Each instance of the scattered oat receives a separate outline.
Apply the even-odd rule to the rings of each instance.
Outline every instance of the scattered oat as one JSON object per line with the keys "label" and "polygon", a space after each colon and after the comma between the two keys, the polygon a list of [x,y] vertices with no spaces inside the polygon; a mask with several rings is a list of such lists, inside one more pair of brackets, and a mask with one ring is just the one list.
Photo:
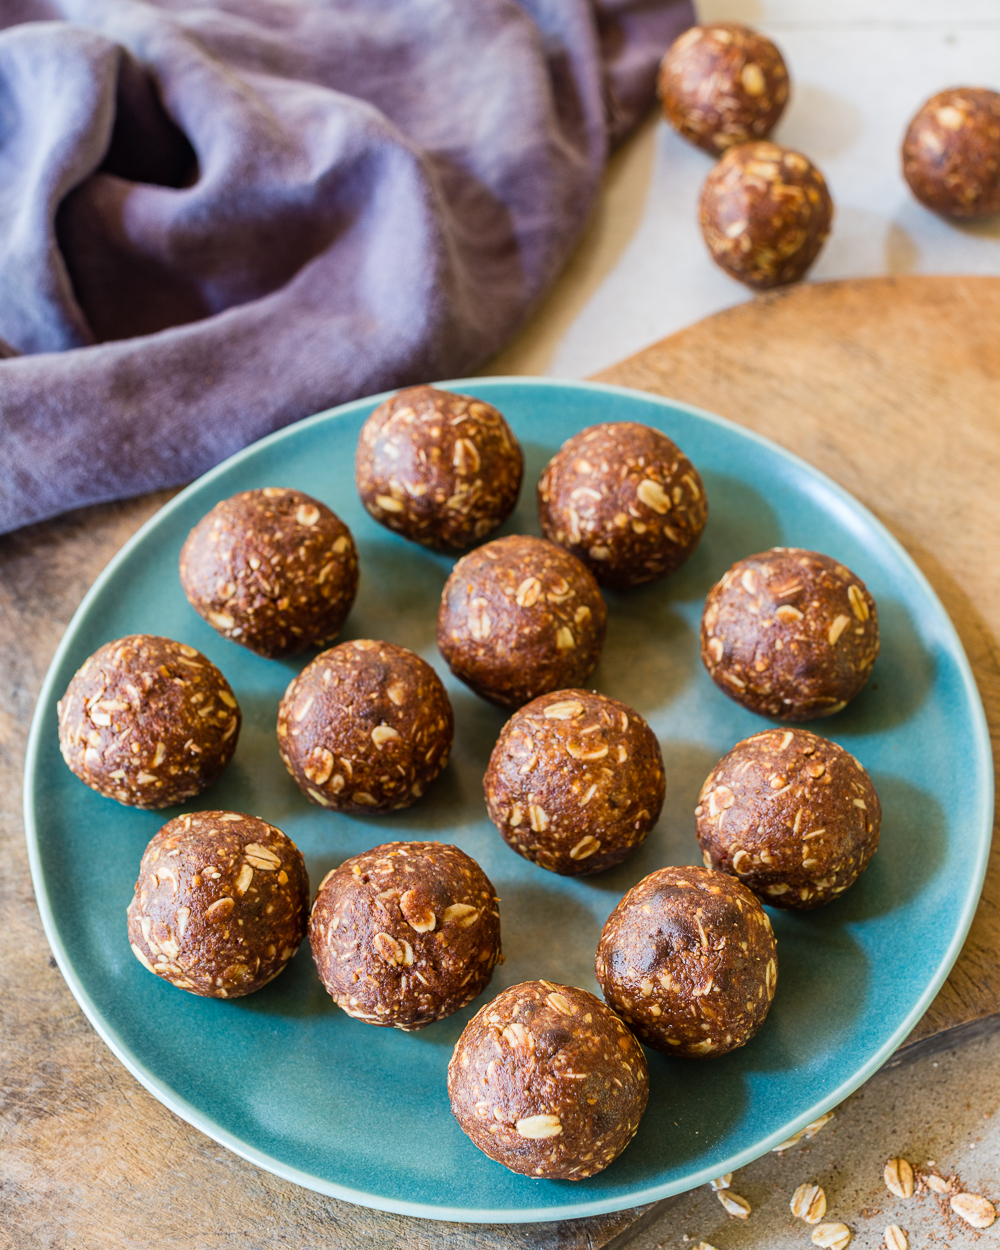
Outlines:
{"label": "scattered oat", "polygon": [[839,1223],[820,1224],[812,1234],[812,1242],[825,1250],[844,1250],[851,1240],[853,1235],[850,1229],[845,1224]]}
{"label": "scattered oat", "polygon": [[950,1207],[959,1217],[974,1228],[986,1228],[991,1226],[996,1218],[996,1210],[993,1204],[984,1197],[969,1193],[954,1194],[950,1201]]}
{"label": "scattered oat", "polygon": [[912,1167],[908,1161],[902,1158],[894,1158],[887,1162],[884,1169],[884,1179],[887,1189],[894,1195],[901,1198],[911,1198],[914,1191],[914,1177]]}
{"label": "scattered oat", "polygon": [[724,1208],[731,1216],[741,1219],[748,1219],[751,1213],[750,1203],[743,1197],[728,1190],[717,1190],[716,1196]]}
{"label": "scattered oat", "polygon": [[824,1190],[818,1185],[811,1183],[803,1183],[796,1190],[790,1202],[790,1209],[795,1216],[810,1224],[819,1224],[826,1212],[826,1198]]}
{"label": "scattered oat", "polygon": [[811,1139],[834,1118],[835,1113],[831,1111],[821,1116],[778,1146],[773,1148],[772,1152],[778,1153],[783,1152],[804,1139]]}

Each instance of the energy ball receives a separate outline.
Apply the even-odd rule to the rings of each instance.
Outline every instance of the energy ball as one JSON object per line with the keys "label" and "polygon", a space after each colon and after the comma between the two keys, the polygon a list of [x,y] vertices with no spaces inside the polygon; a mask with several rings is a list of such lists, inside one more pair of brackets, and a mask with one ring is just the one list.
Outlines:
{"label": "energy ball", "polygon": [[915,197],[928,208],[947,217],[970,219],[985,217],[1000,212],[1000,93],[980,88],[956,88],[936,94],[924,104],[910,123],[902,148],[903,174]]}
{"label": "energy ball", "polygon": [[493,751],[483,785],[490,818],[508,844],[525,858],[560,875],[583,875],[601,871],[621,862],[643,841],[659,817],[666,787],[659,741],[644,720],[630,706],[598,693],[572,688],[544,695],[522,708],[507,722]]}
{"label": "energy ball", "polygon": [[588,566],[600,584],[621,589],[662,577],[676,570],[695,550],[707,520],[707,501],[701,476],[684,454],[664,433],[637,422],[610,422],[589,427],[567,440],[545,468],[538,484],[539,519],[545,537],[562,546]]}
{"label": "energy ball", "polygon": [[72,679],[57,707],[61,753],[69,768],[92,789],[123,804],[151,810],[171,806],[201,793],[218,778],[236,751],[242,716],[232,689],[218,668],[193,647],[154,635],[132,635],[105,644],[88,658]]}
{"label": "energy ball", "polygon": [[648,1099],[648,1068],[640,1045],[613,1012],[586,990],[541,981],[530,981],[508,988],[483,1007],[468,1024],[456,1044],[447,1073],[452,1112],[461,1128],[488,1157],[525,1176],[578,1181],[602,1171],[623,1151],[636,1132]]}
{"label": "energy ball", "polygon": [[292,489],[266,488],[242,492],[217,504],[190,533],[180,555],[180,578],[187,599],[198,613],[223,636],[267,658],[285,657],[334,640],[353,606],[358,584],[358,554],[349,529],[326,505],[301,492]]}
{"label": "energy ball", "polygon": [[458,561],[444,587],[437,625],[437,644],[453,673],[480,696],[504,707],[515,708],[549,691],[580,685],[596,667],[605,637],[606,606],[594,577],[578,559],[555,544],[529,536],[512,536],[490,542]]}
{"label": "energy ball", "polygon": [[303,793],[317,804],[343,812],[374,813],[404,809],[421,796],[446,765],[454,736],[453,712],[447,694],[435,671],[414,652],[387,642],[355,639],[321,653],[290,683],[279,707],[277,732],[281,758]]}
{"label": "energy ball", "polygon": [[805,730],[771,729],[739,742],[715,767],[703,786],[696,809],[697,835],[707,866],[735,876],[768,904],[791,909],[813,909],[846,891],[866,868],[878,846],[881,817],[880,801],[863,766],[839,745]]}
{"label": "energy ball", "polygon": [[729,875],[697,867],[665,867],[644,878],[626,894],[605,923],[597,950],[596,975],[606,999],[644,1043],[667,1054],[689,1058],[717,1057],[746,1044],[760,1028],[771,1006],[777,979],[776,944],[768,916],[752,892]]}
{"label": "energy ball", "polygon": [[800,280],[812,265],[830,231],[834,207],[822,173],[801,153],[764,141],[730,148],[705,180],[700,201],[700,227],[713,260],[732,277],[753,289],[764,290]]}
{"label": "energy ball", "polygon": [[356,454],[356,485],[365,508],[379,523],[417,543],[446,550],[464,550],[496,529],[514,511],[523,478],[523,453],[507,422],[495,407],[479,399],[420,385],[400,392],[375,409],[363,426]]}
{"label": "energy ball", "polygon": [[782,114],[789,95],[788,71],[777,47],[763,35],[741,24],[725,22],[691,27],[674,42],[661,62],[657,87],[665,118],[681,136],[714,156],[736,144],[766,138]]}
{"label": "energy ball", "polygon": [[436,842],[391,842],[355,856],[325,876],[314,902],[309,929],[313,957],[325,989],[348,1015],[374,1025],[416,1031],[461,1009],[487,987],[495,966],[503,961],[496,891],[477,863],[456,847]]}
{"label": "energy ball", "polygon": [[713,681],[725,694],[750,711],[788,721],[802,721],[839,712],[857,695],[867,681],[880,648],[876,605],[862,580],[827,555],[796,548],[776,548],[738,561],[708,593],[701,623],[701,657]]}
{"label": "energy ball", "polygon": [[282,971],[305,937],[309,899],[309,884],[302,854],[284,833],[255,816],[223,811],[207,811],[177,817],[166,824],[149,843],[142,858],[134,897],[127,909],[129,939],[133,953],[144,967],[177,987],[201,996],[222,998],[239,997],[258,990]]}

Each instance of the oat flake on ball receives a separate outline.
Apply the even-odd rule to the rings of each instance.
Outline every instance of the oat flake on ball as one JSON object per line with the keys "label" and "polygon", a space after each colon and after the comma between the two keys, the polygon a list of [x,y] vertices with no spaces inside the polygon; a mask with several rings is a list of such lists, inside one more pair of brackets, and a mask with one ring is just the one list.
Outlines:
{"label": "oat flake on ball", "polygon": [[580,686],[597,665],[605,637],[606,606],[594,577],[581,562],[558,545],[531,536],[512,536],[492,541],[458,561],[444,587],[437,625],[437,645],[453,673],[483,698],[513,709],[551,690]]}
{"label": "oat flake on ball", "polygon": [[356,485],[364,507],[382,525],[418,543],[446,550],[464,550],[493,531],[508,517],[516,505],[523,476],[523,456],[519,443],[499,410],[482,400],[426,386],[416,386],[397,393],[374,410],[362,428],[356,455]]}
{"label": "oat flake on ball", "polygon": [[587,566],[601,585],[623,589],[665,576],[677,569],[695,551],[707,521],[707,500],[702,478],[683,452],[664,433],[638,422],[610,422],[589,427],[567,440],[545,467],[538,485],[539,518],[544,537],[564,547]]}
{"label": "oat flake on ball", "polygon": [[707,594],[701,625],[701,657],[713,681],[728,696],[751,711],[785,720],[801,721],[836,713],[858,694],[868,679],[879,650],[879,632],[876,605],[865,584],[852,571],[826,555],[798,548],[775,548],[738,561]]}
{"label": "oat flake on ball", "polygon": [[834,206],[822,173],[801,153],[765,141],[732,147],[709,174],[702,191],[699,212],[700,226],[712,259],[731,276],[753,289],[764,290],[800,280],[812,265],[830,232]]}
{"label": "oat flake on ball", "polygon": [[1000,93],[980,88],[955,88],[934,95],[922,106],[908,127],[902,150],[903,174],[915,197],[928,208],[944,216],[961,219],[976,219],[1000,212]]}
{"label": "oat flake on ball", "polygon": [[316,804],[343,812],[386,812],[407,807],[421,797],[448,762],[454,731],[452,708],[442,683],[430,665],[409,649],[382,641],[354,640],[322,652],[290,683],[279,707],[277,733],[281,758],[302,792]]}
{"label": "oat flake on ball", "polygon": [[498,899],[492,885],[476,861],[456,847],[436,842],[391,842],[355,856],[328,874],[319,888],[310,919],[310,939],[314,960],[324,987],[346,1014],[371,1024],[413,1032],[459,1011],[488,986],[495,966],[502,961]]}
{"label": "oat flake on ball", "polygon": [[578,1180],[597,1174],[615,1160],[635,1134],[648,1100],[648,1069],[641,1047],[615,1014],[588,991],[540,980],[521,983],[504,991],[476,1013],[457,1041],[448,1069],[448,1087],[452,1111],[460,1127],[487,1156],[515,1172],[532,1177]]}
{"label": "oat flake on ball", "polygon": [[287,656],[331,642],[338,634],[354,602],[358,584],[358,554],[349,528],[324,504],[297,490],[272,487],[242,492],[218,503],[191,531],[180,554],[180,578],[186,597],[198,613],[220,634],[267,658]]}
{"label": "oat flake on ball", "polygon": [[694,26],[677,38],[664,57],[659,70],[657,89],[667,121],[685,138],[714,156],[734,145],[766,137],[781,116],[788,98],[789,82],[786,66],[777,47],[767,37],[739,23],[722,22]]}
{"label": "oat flake on ball", "polygon": [[811,910],[846,891],[866,868],[878,846],[881,818],[880,801],[863,766],[839,745],[803,729],[771,729],[740,742],[715,766],[702,789],[695,812],[698,838],[707,866],[734,875],[765,902],[784,908]]}
{"label": "oat flake on ball", "polygon": [[606,999],[644,1043],[665,1053],[688,1058],[716,1057],[746,1044],[764,1022],[773,998],[777,977],[776,944],[769,919],[758,899],[732,876],[698,867],[666,867],[647,876],[628,892],[608,918],[601,935],[596,958],[596,976]]}
{"label": "oat flake on ball", "polygon": [[133,953],[144,967],[177,987],[201,996],[225,998],[242,996],[260,989],[284,969],[305,936],[309,898],[309,885],[302,854],[284,833],[256,817],[227,811],[209,811],[180,816],[169,822],[150,840],[142,859],[134,897],[127,909],[129,939]]}
{"label": "oat flake on ball", "polygon": [[242,717],[233,691],[219,669],[193,647],[155,635],[132,635],[104,644],[78,669],[57,707],[60,749],[67,766],[92,789],[123,804],[154,810],[176,804],[201,793],[220,776],[236,749]]}
{"label": "oat flake on ball", "polygon": [[505,725],[490,758],[484,786],[490,818],[507,843],[523,857],[561,875],[582,875],[602,871],[624,860],[646,837],[659,817],[665,790],[662,756],[655,734],[633,708],[602,694],[570,688],[543,696],[522,707]]}

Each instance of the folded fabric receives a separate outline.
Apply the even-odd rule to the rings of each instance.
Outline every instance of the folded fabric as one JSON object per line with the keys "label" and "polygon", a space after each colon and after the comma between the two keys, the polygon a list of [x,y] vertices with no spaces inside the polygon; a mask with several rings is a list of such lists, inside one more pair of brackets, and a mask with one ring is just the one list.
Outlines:
{"label": "folded fabric", "polygon": [[327,406],[394,386],[471,372],[506,341],[557,274],[587,218],[610,143],[623,136],[652,101],[656,63],[671,40],[694,19],[689,0],[24,0],[2,0],[0,27],[0,533],[77,506],[188,481],[250,441]]}

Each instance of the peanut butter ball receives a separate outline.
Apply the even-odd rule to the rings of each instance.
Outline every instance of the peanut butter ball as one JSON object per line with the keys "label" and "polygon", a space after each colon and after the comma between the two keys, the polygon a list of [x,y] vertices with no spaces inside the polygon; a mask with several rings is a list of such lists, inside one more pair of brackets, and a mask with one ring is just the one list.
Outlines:
{"label": "peanut butter ball", "polygon": [[607,1001],[645,1044],[671,1055],[689,1058],[714,1058],[746,1044],[763,1024],[773,999],[777,978],[776,944],[769,919],[758,899],[732,876],[698,867],[666,867],[647,876],[628,892],[608,918],[601,935],[596,958],[596,976]]}
{"label": "peanut butter ball", "polygon": [[453,713],[446,691],[431,666],[409,649],[376,640],[353,640],[321,653],[289,685],[279,707],[277,732],[281,758],[303,793],[313,802],[338,811],[364,813],[387,812],[407,807],[419,798],[447,764],[454,733]]}
{"label": "peanut butter ball", "polygon": [[447,1072],[452,1112],[462,1129],[484,1154],[518,1174],[554,1179],[579,1180],[599,1173],[617,1158],[634,1136],[648,1100],[648,1068],[641,1047],[615,1014],[588,991],[544,981],[530,981],[508,988],[482,1008],[466,1027],[455,1046]]}
{"label": "peanut butter ball", "polygon": [[284,969],[305,936],[310,889],[302,854],[285,834],[259,818],[237,812],[207,811],[180,816],[167,823],[150,842],[143,856],[133,899],[127,910],[130,948],[144,967],[177,987],[200,996],[224,998],[244,996],[261,988]]}
{"label": "peanut butter ball", "polygon": [[658,80],[658,93],[666,120],[686,139],[715,156],[735,145],[767,137],[784,110],[789,91],[788,72],[779,50],[768,38],[746,26],[728,21],[694,26],[679,36],[662,59]]}
{"label": "peanut butter ball", "polygon": [[58,707],[60,751],[69,768],[92,789],[123,804],[152,810],[177,804],[206,790],[221,774],[235,753],[242,717],[233,691],[220,670],[192,646],[154,635],[132,635],[107,643],[87,659],[72,679]]}
{"label": "peanut butter ball", "polygon": [[585,563],[600,584],[623,589],[668,575],[684,563],[696,548],[707,521],[707,500],[702,479],[686,455],[662,432],[637,422],[612,422],[591,426],[568,439],[545,467],[538,485],[539,520],[543,533]]}
{"label": "peanut butter ball", "polygon": [[750,711],[788,721],[803,721],[840,711],[865,685],[879,651],[879,632],[876,605],[863,581],[847,568],[827,555],[797,548],[776,548],[738,561],[708,593],[701,623],[701,657],[712,679],[723,692]]}
{"label": "peanut butter ball", "polygon": [[733,278],[754,289],[764,290],[800,280],[812,265],[830,232],[834,206],[822,174],[803,154],[770,142],[754,142],[730,148],[709,175],[703,187],[699,209],[702,232],[713,260]]}
{"label": "peanut butter ball", "polygon": [[502,961],[498,899],[492,885],[476,861],[456,847],[436,842],[391,842],[355,856],[327,875],[317,894],[310,921],[310,941],[316,966],[325,988],[347,1014],[374,1025],[416,1031],[461,1009],[486,988],[496,965]]}
{"label": "peanut butter ball", "polygon": [[512,536],[490,542],[458,561],[444,587],[437,628],[437,644],[453,673],[481,696],[502,706],[514,708],[552,690],[581,685],[597,665],[605,636],[606,607],[594,577],[576,557],[551,542],[528,536]]}
{"label": "peanut butter ball", "polygon": [[928,208],[946,217],[974,220],[1000,212],[1000,94],[987,89],[962,87],[944,91],[930,98],[920,109],[909,125],[902,148],[903,174],[915,197]]}
{"label": "peanut butter ball", "polygon": [[290,655],[331,642],[338,634],[354,602],[358,584],[357,550],[348,527],[323,503],[297,490],[271,487],[241,492],[217,504],[190,532],[180,556],[181,585],[191,605],[218,633],[269,659]]}
{"label": "peanut butter ball", "polygon": [[484,783],[489,816],[509,846],[527,859],[561,875],[583,875],[602,871],[623,861],[645,839],[659,817],[665,791],[662,757],[656,736],[640,715],[627,705],[596,692],[573,689],[546,694],[523,707],[507,722],[493,751]]}
{"label": "peanut butter ball", "polygon": [[838,744],[802,729],[771,729],[738,743],[714,768],[704,784],[696,808],[697,834],[707,867],[733,874],[767,904],[794,909],[813,909],[845,892],[866,868],[878,846],[881,818],[880,802],[865,768]]}
{"label": "peanut butter ball", "polygon": [[356,485],[365,508],[381,524],[415,542],[449,551],[463,550],[490,534],[509,516],[517,502],[523,474],[523,453],[502,413],[485,401],[427,386],[416,386],[401,391],[375,409],[363,426],[356,454]]}

